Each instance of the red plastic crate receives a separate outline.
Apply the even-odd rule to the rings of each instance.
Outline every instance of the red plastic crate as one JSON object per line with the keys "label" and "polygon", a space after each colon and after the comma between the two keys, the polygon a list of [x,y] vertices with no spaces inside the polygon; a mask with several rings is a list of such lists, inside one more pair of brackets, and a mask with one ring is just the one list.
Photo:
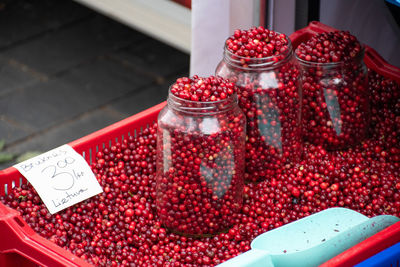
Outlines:
{"label": "red plastic crate", "polygon": [[365,240],[353,247],[345,251],[323,264],[321,267],[348,266],[353,266],[361,262],[399,242],[400,242],[400,222],[397,222],[378,233],[369,238]]}
{"label": "red plastic crate", "polygon": [[[400,241],[400,222],[393,225],[342,253],[322,265],[323,266],[352,266],[366,259]],[[365,46],[365,56],[364,61],[368,68],[373,70],[383,76],[394,80],[400,85],[400,69],[387,63],[374,49],[366,45]],[[336,29],[319,22],[313,21],[308,26],[293,33],[290,37],[294,50],[301,43],[315,35],[324,32],[335,31]]]}
{"label": "red plastic crate", "polygon": [[[385,229],[355,246],[345,251],[322,265],[320,265],[326,267],[331,266],[352,266],[368,258],[400,241],[400,222]],[[364,61],[367,67],[373,70],[379,74],[395,81],[400,85],[400,69],[387,63],[374,49],[366,45],[365,46],[365,56]],[[319,22],[313,21],[306,27],[293,33],[290,37],[294,50],[301,43],[307,40],[313,36],[320,33],[338,30]]]}
{"label": "red plastic crate", "polygon": [[[0,266],[35,266],[39,265],[44,266],[91,266],[91,265],[68,251],[45,239],[34,232],[15,211],[0,203]],[[68,143],[90,163],[95,159],[95,153],[105,147],[109,147],[118,142],[131,135],[135,136],[136,134],[155,122],[159,112],[166,103],[161,103],[147,110],[121,121],[107,127],[70,143]],[[4,170],[0,171],[0,195],[5,195],[12,187],[27,183],[27,181],[15,168],[11,167]]]}
{"label": "red plastic crate", "polygon": [[187,8],[191,9],[191,0],[172,0],[175,2],[181,5],[186,7]]}
{"label": "red plastic crate", "polygon": [[[0,202],[0,266],[92,266],[68,251],[41,237],[32,230],[14,210],[8,208]],[[136,134],[156,121],[159,112],[166,103],[162,103],[147,110],[70,143],[68,143],[90,163],[95,159],[95,154],[104,147],[108,147],[122,140],[128,136]],[[366,253],[366,248],[373,247],[377,244],[381,244],[379,248],[381,250],[394,244],[386,240],[400,240],[400,224],[398,223],[393,226],[364,241],[371,245],[364,245],[357,249],[357,257],[364,257],[364,259],[379,251]],[[365,62],[367,66],[383,76],[390,78],[396,81],[400,84],[400,69],[390,65],[379,56],[376,51],[369,47],[366,48]],[[15,168],[11,167],[0,172],[0,195],[5,195],[14,186],[19,186],[27,182]],[[335,29],[318,22],[311,22],[309,26],[296,32],[290,36],[294,47],[311,36],[324,31],[330,31]],[[337,260],[331,265],[340,265],[346,261],[342,258]],[[347,259],[355,257],[350,253]],[[383,235],[385,239],[381,239]]]}

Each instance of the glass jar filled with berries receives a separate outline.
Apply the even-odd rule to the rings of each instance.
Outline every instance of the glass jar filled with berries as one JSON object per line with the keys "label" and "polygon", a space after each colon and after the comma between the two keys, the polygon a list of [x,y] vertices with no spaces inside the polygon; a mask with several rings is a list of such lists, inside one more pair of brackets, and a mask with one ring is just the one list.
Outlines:
{"label": "glass jar filled with berries", "polygon": [[170,88],[167,105],[160,113],[158,119],[157,146],[157,188],[156,199],[158,215],[165,227],[174,232],[190,236],[204,236],[216,234],[227,229],[233,224],[242,205],[244,180],[245,117],[237,104],[236,88],[233,84],[219,77],[210,76],[206,78],[194,76],[190,78],[184,77],[178,79]]}
{"label": "glass jar filled with berries", "polygon": [[303,95],[302,118],[304,138],[309,142],[320,145],[328,149],[341,149],[349,147],[363,140],[367,133],[370,118],[369,111],[367,69],[364,63],[364,48],[356,38],[347,31],[337,31],[317,34],[298,46],[296,50],[296,55],[302,70]]}
{"label": "glass jar filled with berries", "polygon": [[223,58],[216,70],[216,74],[233,82],[238,88],[238,102],[247,119],[246,156],[246,181],[260,181],[271,178],[277,170],[288,164],[296,162],[301,158],[302,145],[301,134],[301,112],[300,69],[293,52],[290,40],[286,35],[260,27],[254,27],[248,30],[236,30],[233,35],[226,40],[224,49]]}

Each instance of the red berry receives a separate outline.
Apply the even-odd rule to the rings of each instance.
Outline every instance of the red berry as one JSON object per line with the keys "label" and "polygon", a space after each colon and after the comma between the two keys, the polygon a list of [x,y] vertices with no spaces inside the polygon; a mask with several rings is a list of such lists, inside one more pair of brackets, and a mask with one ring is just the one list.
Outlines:
{"label": "red berry", "polygon": [[[302,68],[303,76],[303,99],[302,108],[303,132],[306,140],[315,144],[324,146],[329,149],[343,149],[361,142],[366,136],[370,120],[369,113],[369,102],[367,88],[367,75],[366,68],[363,62],[363,50],[361,45],[355,37],[344,31],[317,34],[298,46],[296,50],[296,54]],[[331,63],[340,61],[340,63],[334,64]]]}
{"label": "red berry", "polygon": [[237,91],[235,86],[227,81],[219,77],[209,76],[211,77],[199,77],[196,75],[191,78],[186,77],[178,78],[174,84],[170,88],[170,92],[174,95],[180,98],[187,100],[205,102],[210,102],[223,100],[232,95]]}
{"label": "red berry", "polygon": [[290,41],[288,37],[282,34],[259,27],[243,31],[237,32],[226,41],[223,61],[218,66],[216,74],[221,76],[235,83],[238,88],[238,99],[240,107],[246,115],[247,123],[246,164],[246,181],[261,181],[272,178],[273,173],[287,164],[292,164],[300,159],[302,147],[300,114],[301,110],[300,69],[293,55]]}

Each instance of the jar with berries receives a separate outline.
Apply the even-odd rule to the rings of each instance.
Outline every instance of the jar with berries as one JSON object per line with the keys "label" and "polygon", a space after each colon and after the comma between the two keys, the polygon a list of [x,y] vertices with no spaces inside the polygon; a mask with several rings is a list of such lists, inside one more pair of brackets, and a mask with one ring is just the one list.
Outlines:
{"label": "jar with berries", "polygon": [[367,69],[364,63],[364,48],[356,38],[347,31],[337,31],[317,34],[299,45],[296,50],[296,56],[301,66],[303,81],[303,93],[302,120],[304,137],[307,141],[331,150],[347,148],[360,142],[366,136],[370,119],[369,110],[368,82]]}
{"label": "jar with berries", "polygon": [[208,236],[222,232],[232,226],[242,206],[244,181],[245,120],[245,116],[237,104],[236,88],[233,83],[218,77],[202,77],[195,76],[191,78],[185,77],[177,79],[170,88],[166,107],[160,113],[158,119],[157,144],[157,168],[156,201],[158,215],[164,226],[173,232],[189,236]]}
{"label": "jar with berries", "polygon": [[295,163],[301,158],[302,145],[301,134],[301,109],[300,76],[299,66],[294,56],[290,40],[286,35],[260,27],[254,27],[248,30],[236,30],[233,35],[226,40],[224,49],[223,58],[216,70],[216,75],[225,78],[234,83],[238,88],[238,102],[247,119],[246,154],[246,180],[252,182],[270,179],[278,170]]}

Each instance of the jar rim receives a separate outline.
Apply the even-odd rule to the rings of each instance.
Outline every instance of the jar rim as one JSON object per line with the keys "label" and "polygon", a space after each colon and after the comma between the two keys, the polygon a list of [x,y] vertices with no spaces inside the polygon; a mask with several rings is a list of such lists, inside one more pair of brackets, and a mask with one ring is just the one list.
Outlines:
{"label": "jar rim", "polygon": [[[237,55],[228,49],[226,42],[225,41],[224,48],[224,58],[228,58],[227,63],[234,66],[239,67],[246,70],[251,70],[257,68],[257,69],[264,68],[274,67],[283,63],[287,61],[290,57],[293,52],[292,43],[289,37],[286,34],[285,37],[288,42],[287,48],[284,52],[274,55],[266,57],[258,58],[246,57]],[[243,62],[248,62],[247,66],[243,66]],[[282,59],[274,60],[280,56],[283,56]],[[280,32],[276,32],[277,34],[281,34]]]}
{"label": "jar rim", "polygon": [[168,97],[172,96],[172,97],[177,99],[175,100],[179,100],[185,102],[189,104],[214,104],[212,105],[219,104],[225,102],[226,102],[229,100],[237,98],[237,94],[236,92],[224,99],[223,99],[216,101],[198,101],[188,100],[175,95],[171,92],[171,87],[173,86],[170,86],[168,92]]}
{"label": "jar rim", "polygon": [[[324,62],[326,63],[319,62],[307,61],[298,57],[296,53],[295,54],[296,59],[301,65],[305,66],[316,67],[332,67],[341,66],[346,63],[351,62],[351,60],[345,61],[342,60],[337,62]],[[361,45],[361,48],[359,53],[354,57],[351,59],[357,61],[363,61],[365,51],[365,47],[362,43]]]}
{"label": "jar rim", "polygon": [[228,109],[233,105],[236,105],[238,100],[237,93],[235,92],[231,95],[224,99],[216,101],[196,101],[184,99],[171,93],[172,84],[169,88],[167,102],[169,106],[180,111],[188,113],[197,113],[200,111],[208,111],[212,114],[218,113]]}

